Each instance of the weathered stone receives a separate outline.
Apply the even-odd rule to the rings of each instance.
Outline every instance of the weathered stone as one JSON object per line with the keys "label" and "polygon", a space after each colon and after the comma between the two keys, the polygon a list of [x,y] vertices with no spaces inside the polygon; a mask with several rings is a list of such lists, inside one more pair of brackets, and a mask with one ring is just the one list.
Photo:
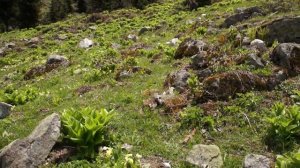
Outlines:
{"label": "weathered stone", "polygon": [[208,46],[205,42],[197,40],[194,40],[190,38],[186,39],[180,44],[175,53],[174,59],[180,59],[184,57],[190,57],[197,54],[201,51],[206,51],[208,50]]}
{"label": "weathered stone", "polygon": [[87,38],[86,38],[82,40],[81,40],[79,44],[79,47],[82,48],[89,48],[93,46],[94,42],[91,40]]}
{"label": "weathered stone", "polygon": [[53,147],[58,139],[60,135],[60,130],[61,124],[59,115],[54,113],[43,120],[40,123],[29,136],[21,140],[14,141],[10,144],[2,149],[0,155],[0,166],[8,168],[33,168],[37,167],[43,163]]}
{"label": "weathered stone", "polygon": [[259,55],[261,55],[267,51],[268,50],[264,42],[265,41],[263,41],[259,39],[254,39],[256,40],[251,41],[250,45],[251,49],[256,50]]}
{"label": "weathered stone", "polygon": [[12,105],[6,103],[0,102],[0,119],[2,119],[8,116],[9,114],[10,116],[10,112]]}
{"label": "weathered stone", "polygon": [[247,63],[250,65],[254,66],[256,68],[262,68],[266,65],[265,64],[264,60],[260,57],[259,57],[254,53],[252,53],[248,55],[247,59]]}
{"label": "weathered stone", "polygon": [[26,44],[28,45],[26,46],[29,46],[31,48],[36,48],[37,46],[40,42],[40,38],[38,37],[33,37],[35,38],[30,38],[32,39],[28,40]]}
{"label": "weathered stone", "polygon": [[201,101],[213,100],[226,99],[230,97],[234,96],[238,93],[244,93],[253,90],[271,90],[277,85],[281,83],[282,81],[277,78],[275,77],[277,76],[262,76],[250,73],[251,72],[243,71],[232,71],[214,75],[205,79],[203,82],[203,93],[199,98],[198,100]]}
{"label": "weathered stone", "polygon": [[187,81],[190,76],[190,74],[187,70],[183,69],[178,71],[170,73],[167,77],[165,83],[165,87],[174,87],[177,91],[182,92],[186,90],[187,86]]}
{"label": "weathered stone", "polygon": [[46,64],[58,64],[65,65],[69,63],[69,62],[66,57],[58,55],[50,55],[47,60]]}
{"label": "weathered stone", "polygon": [[269,168],[273,167],[271,165],[271,160],[268,158],[262,155],[249,154],[245,157],[244,164],[244,168]]}
{"label": "weathered stone", "polygon": [[177,38],[173,38],[173,39],[165,43],[168,45],[172,46],[176,46],[178,42],[179,44],[180,40]]}
{"label": "weathered stone", "polygon": [[212,75],[213,73],[213,71],[211,69],[207,68],[206,69],[200,70],[196,72],[196,74],[199,80],[201,81],[206,78]]}
{"label": "weathered stone", "polygon": [[199,54],[197,54],[191,57],[191,61],[192,61],[191,65],[193,69],[204,69],[208,67],[208,61],[206,60],[207,52],[205,51],[200,51]]}
{"label": "weathered stone", "polygon": [[139,36],[143,34],[148,31],[152,31],[152,27],[148,26],[144,27],[140,29],[138,34]]}
{"label": "weathered stone", "polygon": [[16,44],[12,42],[8,43],[6,43],[5,46],[5,48],[12,49],[16,46]]}
{"label": "weathered stone", "polygon": [[206,145],[198,144],[200,145],[195,145],[189,153],[186,159],[186,161],[192,164],[202,168],[208,168],[206,167],[213,168],[220,168],[223,166],[223,162],[220,150],[218,146],[214,145]]}
{"label": "weathered stone", "polygon": [[242,41],[242,45],[245,46],[250,45],[251,41],[249,37],[244,37]]}
{"label": "weathered stone", "polygon": [[137,42],[138,38],[139,37],[133,34],[129,34],[127,37],[127,39],[131,40],[135,42]]}
{"label": "weathered stone", "polygon": [[282,43],[275,47],[270,56],[271,61],[276,65],[277,65],[283,68],[287,69],[290,74],[291,75],[295,75],[299,73],[300,71],[300,44],[290,43]]}
{"label": "weathered stone", "polygon": [[281,43],[287,43],[291,42],[300,43],[300,16],[296,16],[298,17],[288,17],[282,18],[266,23],[260,27],[262,28],[260,29],[266,29],[266,34],[262,37],[266,42],[268,46],[270,46],[274,43],[272,42],[276,41],[276,40]]}
{"label": "weathered stone", "polygon": [[60,36],[59,34],[57,38],[59,39],[57,40],[65,40],[69,37],[68,36],[64,34],[60,34]]}
{"label": "weathered stone", "polygon": [[231,17],[226,18],[224,22],[221,26],[226,28],[230,27],[230,26],[242,21],[246,20],[253,16],[255,13],[263,15],[263,13],[262,9],[256,6],[248,8],[240,8],[236,14],[229,16]]}
{"label": "weathered stone", "polygon": [[4,57],[6,53],[5,50],[5,48],[0,48],[0,57]]}

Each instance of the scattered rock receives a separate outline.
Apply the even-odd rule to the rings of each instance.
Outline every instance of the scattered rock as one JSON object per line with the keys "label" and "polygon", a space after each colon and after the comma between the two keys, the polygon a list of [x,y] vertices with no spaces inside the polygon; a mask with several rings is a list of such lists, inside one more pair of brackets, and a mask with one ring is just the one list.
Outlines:
{"label": "scattered rock", "polygon": [[16,44],[12,42],[8,43],[6,43],[5,46],[5,48],[12,49],[16,46]]}
{"label": "scattered rock", "polygon": [[67,39],[68,37],[68,36],[64,34],[59,34],[61,35],[58,35],[57,39],[59,40],[63,40],[62,41]]}
{"label": "scattered rock", "polygon": [[226,72],[219,74],[214,75],[205,79],[203,82],[203,93],[199,99],[198,97],[198,101],[216,100],[225,99],[236,95],[236,93],[244,93],[253,90],[271,90],[277,85],[281,83],[282,81],[277,78],[276,75],[270,76],[262,76],[254,74],[250,72],[244,71],[233,71],[231,72]]}
{"label": "scattered rock", "polygon": [[267,51],[268,50],[264,42],[265,41],[263,41],[259,39],[254,39],[256,40],[251,41],[250,46],[250,48],[257,51],[259,55],[261,55]]}
{"label": "scattered rock", "polygon": [[281,43],[287,43],[291,42],[300,43],[300,28],[299,30],[300,24],[300,16],[296,16],[298,17],[286,17],[282,18],[266,23],[260,27],[262,28],[260,29],[265,29],[267,30],[266,33],[263,38],[266,42],[268,46],[270,46],[274,43],[272,42],[276,41],[276,40]]}
{"label": "scattered rock", "polygon": [[244,164],[244,168],[269,168],[273,167],[271,165],[271,160],[268,158],[262,155],[249,154],[245,157]]}
{"label": "scattered rock", "polygon": [[196,71],[196,75],[197,75],[199,81],[201,81],[210,76],[214,73],[213,72],[210,68],[207,68],[202,70]]}
{"label": "scattered rock", "polygon": [[0,119],[2,119],[10,115],[10,112],[12,105],[6,103],[0,102]]}
{"label": "scattered rock", "polygon": [[129,34],[127,37],[127,39],[131,40],[135,42],[137,42],[138,38],[139,37],[133,34]]}
{"label": "scattered rock", "polygon": [[276,65],[277,65],[283,68],[287,69],[290,75],[295,75],[299,73],[300,71],[300,44],[292,43],[282,43],[275,47],[270,56],[271,61]]}
{"label": "scattered rock", "polygon": [[21,140],[16,140],[1,150],[0,157],[2,167],[13,168],[23,168],[25,167],[32,168],[40,166],[45,160],[58,139],[60,135],[60,130],[61,124],[59,115],[54,113],[43,120],[40,123],[29,136]]}
{"label": "scattered rock", "polygon": [[252,40],[248,37],[244,37],[242,41],[242,45],[245,46],[246,46],[250,45],[251,41]]}
{"label": "scattered rock", "polygon": [[79,47],[82,48],[88,48],[92,47],[94,43],[93,42],[93,41],[87,38],[86,38],[82,40],[81,40],[79,44]]}
{"label": "scattered rock", "polygon": [[39,37],[36,37],[32,38],[26,42],[26,45],[31,48],[36,48],[37,46],[40,42],[40,38]]}
{"label": "scattered rock", "polygon": [[218,146],[214,145],[207,145],[197,144],[199,145],[194,145],[192,149],[189,153],[186,159],[187,162],[202,168],[220,168],[223,166],[223,162],[221,154],[221,152]]}
{"label": "scattered rock", "polygon": [[180,44],[175,53],[174,59],[180,59],[184,57],[190,57],[197,54],[201,51],[206,51],[208,50],[208,46],[205,42],[198,40],[194,40],[190,38],[187,38]]}
{"label": "scattered rock", "polygon": [[0,48],[0,57],[4,57],[6,55],[5,48]]}
{"label": "scattered rock", "polygon": [[126,150],[127,151],[131,151],[133,147],[132,145],[126,143],[124,144],[123,144],[121,148]]}
{"label": "scattered rock", "polygon": [[252,54],[248,54],[247,61],[248,64],[254,66],[256,68],[263,68],[265,66],[265,62],[262,58],[257,56],[255,53],[250,53]]}
{"label": "scattered rock", "polygon": [[89,92],[93,90],[93,87],[91,86],[83,86],[79,87],[79,88],[75,90],[75,93],[79,96],[85,95],[84,94]]}
{"label": "scattered rock", "polygon": [[174,87],[177,91],[182,92],[184,92],[187,88],[187,81],[190,76],[190,74],[187,70],[183,69],[169,74],[166,79],[165,82],[164,86],[170,88],[170,87]]}
{"label": "scattered rock", "polygon": [[148,26],[144,27],[140,29],[138,34],[139,36],[143,34],[148,31],[152,31],[152,27]]}
{"label": "scattered rock", "polygon": [[50,55],[47,60],[46,64],[48,65],[53,64],[58,64],[65,65],[69,64],[69,62],[66,57],[58,55]]}
{"label": "scattered rock", "polygon": [[196,70],[203,69],[204,69],[208,67],[208,61],[206,60],[207,54],[207,52],[205,51],[200,51],[199,53],[191,57],[191,61],[192,61],[191,65],[193,69],[198,69]]}
{"label": "scattered rock", "polygon": [[141,161],[142,168],[171,168],[170,162],[160,157],[156,156],[148,156],[150,157],[142,158]]}
{"label": "scattered rock", "polygon": [[236,14],[229,16],[231,17],[226,18],[224,22],[221,26],[221,27],[228,28],[233,25],[237,23],[248,19],[253,16],[257,14],[262,15],[264,14],[261,8],[254,6],[255,7],[245,8],[240,8],[238,9]]}
{"label": "scattered rock", "polygon": [[153,72],[149,69],[137,66],[132,66],[134,67],[131,67],[124,69],[119,70],[119,72],[117,72],[116,76],[116,80],[118,80],[118,81],[122,79],[131,77],[134,73],[138,73],[150,75]]}
{"label": "scattered rock", "polygon": [[45,65],[38,66],[33,68],[26,73],[24,77],[25,81],[26,80],[32,79],[38,76],[40,76],[46,73],[50,72],[55,69],[62,66],[65,67],[69,65],[70,63],[64,56],[56,55],[52,55],[50,56],[49,56]]}
{"label": "scattered rock", "polygon": [[179,44],[180,40],[178,38],[174,38],[168,42],[166,42],[166,44],[172,46],[176,46],[178,42]]}

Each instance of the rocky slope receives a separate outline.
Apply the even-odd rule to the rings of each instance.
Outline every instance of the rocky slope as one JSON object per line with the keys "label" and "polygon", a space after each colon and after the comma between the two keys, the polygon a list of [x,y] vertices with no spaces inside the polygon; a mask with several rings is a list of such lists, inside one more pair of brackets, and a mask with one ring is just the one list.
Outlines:
{"label": "rocky slope", "polygon": [[[0,103],[0,128],[0,148],[8,149],[4,147],[17,139],[30,140],[30,134],[42,119],[53,113],[61,114],[65,109],[87,107],[113,109],[116,114],[110,126],[110,132],[116,136],[116,145],[129,145],[132,153],[138,153],[143,156],[141,161],[144,166],[157,167],[191,167],[192,165],[218,167],[274,167],[277,155],[299,150],[299,130],[295,134],[295,138],[288,147],[276,146],[276,140],[268,137],[271,124],[266,120],[274,115],[271,109],[278,101],[284,103],[286,107],[299,103],[299,97],[300,45],[300,4],[298,0],[271,1],[255,0],[225,0],[191,11],[184,5],[182,0],[166,0],[160,3],[151,4],[145,10],[131,9],[124,9],[87,15],[83,14],[75,14],[59,22],[30,29],[18,30],[0,34]],[[97,161],[73,161],[66,159],[59,167],[75,167],[82,165],[89,167],[101,167]],[[45,166],[54,167],[49,158]]]}

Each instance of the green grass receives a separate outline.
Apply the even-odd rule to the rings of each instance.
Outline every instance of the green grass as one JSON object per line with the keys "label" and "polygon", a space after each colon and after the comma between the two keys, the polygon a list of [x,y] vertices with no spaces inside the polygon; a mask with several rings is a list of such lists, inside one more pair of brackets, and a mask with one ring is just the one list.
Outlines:
{"label": "green grass", "polygon": [[[216,35],[208,35],[204,32],[193,28],[194,24],[186,24],[186,20],[195,19],[203,14],[207,14],[200,28],[204,30],[208,28],[207,22],[212,21],[217,24],[222,23],[226,14],[231,13],[237,7],[259,5],[262,1],[227,0],[210,6],[200,8],[196,11],[189,11],[181,6],[181,0],[167,0],[163,3],[151,5],[143,11],[135,9],[125,9],[109,12],[112,20],[106,23],[99,22],[95,23],[88,23],[87,19],[90,15],[79,14],[73,15],[63,21],[26,30],[18,30],[0,34],[0,44],[7,42],[14,42],[24,49],[20,51],[13,50],[5,57],[0,59],[0,90],[3,90],[9,86],[17,89],[37,88],[38,94],[37,98],[22,105],[15,106],[10,117],[0,121],[0,149],[17,138],[26,137],[42,119],[53,112],[61,113],[64,109],[85,107],[113,109],[116,111],[116,116],[112,122],[111,132],[118,137],[118,144],[127,143],[133,145],[133,152],[146,156],[157,155],[171,161],[172,167],[185,167],[189,166],[184,162],[187,153],[192,146],[199,143],[215,144],[220,146],[225,163],[224,167],[241,167],[244,156],[250,153],[264,154],[270,156],[276,154],[269,150],[262,141],[267,127],[263,119],[268,113],[268,109],[274,101],[283,99],[282,93],[298,87],[298,79],[285,83],[274,92],[258,92],[254,95],[266,99],[253,109],[248,110],[243,106],[235,115],[224,110],[224,106],[239,106],[238,100],[230,100],[226,102],[217,102],[218,110],[215,118],[217,127],[222,131],[209,131],[209,138],[201,134],[201,129],[197,130],[192,140],[185,145],[180,143],[191,130],[182,128],[174,115],[164,115],[161,108],[153,110],[143,107],[143,100],[149,98],[142,93],[148,90],[164,90],[163,84],[167,74],[180,68],[172,65],[179,62],[183,63],[182,67],[189,63],[189,59],[174,60],[170,53],[174,52],[177,47],[169,47],[165,43],[173,38],[179,33],[183,33],[182,40],[186,37],[198,38],[219,46],[221,52],[228,52],[229,64],[215,64],[215,71],[220,72],[232,70],[246,70],[261,74],[270,74],[272,67],[268,65],[263,69],[257,70],[245,65],[235,65],[234,60],[235,56],[240,54],[240,48],[231,48],[231,41],[224,45],[218,43],[218,37],[229,30],[222,30]],[[120,51],[128,51],[130,46],[142,44],[148,47],[135,55],[137,65],[152,71],[150,75],[138,73],[129,78],[119,81],[114,80],[116,71],[94,82],[89,82],[83,79],[87,71],[76,74],[72,73],[79,69],[96,69],[95,61],[106,65],[115,65],[119,69],[127,56]],[[60,68],[29,81],[23,80],[25,72],[38,65],[44,64],[49,54],[61,54],[68,58],[72,64],[66,68]],[[162,28],[148,32],[140,36],[138,42],[126,40],[127,34],[137,34],[140,28],[147,26],[155,27],[162,24]],[[97,45],[87,50],[78,48],[79,40],[89,36]],[[41,41],[37,48],[27,48],[22,39],[28,39],[39,36]],[[85,85],[94,86],[93,90],[81,96],[75,95],[75,90]],[[252,18],[251,22],[274,18],[284,14],[279,13],[271,16]],[[161,57],[156,63],[151,63],[152,56],[161,52]],[[68,36],[68,40],[60,41],[55,38],[62,33]],[[121,49],[112,49],[112,43],[117,43],[121,45]],[[294,15],[298,13],[293,11],[284,15]],[[131,14],[133,18],[127,18],[124,14]],[[89,29],[90,26],[97,26],[96,30]],[[245,116],[250,120],[251,127]],[[86,164],[92,167],[92,162]],[[77,164],[72,162],[71,167]],[[223,55],[219,53],[219,58]],[[8,80],[3,79],[8,76]]]}

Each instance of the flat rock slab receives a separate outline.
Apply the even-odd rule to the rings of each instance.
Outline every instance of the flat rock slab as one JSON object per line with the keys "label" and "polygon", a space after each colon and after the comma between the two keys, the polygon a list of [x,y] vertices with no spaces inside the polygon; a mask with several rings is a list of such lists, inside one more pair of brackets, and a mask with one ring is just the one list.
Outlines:
{"label": "flat rock slab", "polygon": [[198,144],[200,145],[195,145],[189,153],[186,159],[187,162],[202,168],[207,168],[205,167],[214,168],[219,168],[223,166],[223,162],[220,150],[218,146],[214,145],[206,145]]}
{"label": "flat rock slab", "polygon": [[2,149],[0,155],[0,163],[1,167],[10,168],[33,168],[37,167],[43,163],[58,139],[60,135],[60,129],[61,125],[60,118],[58,114],[54,113],[43,120],[40,123],[29,136],[21,140],[16,140],[7,146]]}
{"label": "flat rock slab", "polygon": [[6,117],[10,114],[10,112],[12,105],[6,103],[0,102],[0,119],[2,119]]}
{"label": "flat rock slab", "polygon": [[248,154],[245,158],[244,163],[244,168],[271,168],[271,160],[265,156],[261,155],[252,154]]}

